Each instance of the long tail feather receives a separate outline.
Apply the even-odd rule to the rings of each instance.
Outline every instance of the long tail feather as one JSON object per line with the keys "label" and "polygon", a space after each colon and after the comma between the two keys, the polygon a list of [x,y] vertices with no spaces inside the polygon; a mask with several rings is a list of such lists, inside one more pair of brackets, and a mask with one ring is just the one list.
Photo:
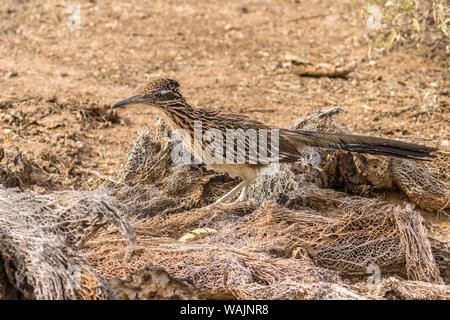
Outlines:
{"label": "long tail feather", "polygon": [[336,134],[297,130],[288,130],[287,135],[289,140],[294,144],[345,150],[361,153],[384,155],[402,158],[413,159],[436,158],[436,156],[430,153],[439,150],[434,148],[395,140],[347,134]]}

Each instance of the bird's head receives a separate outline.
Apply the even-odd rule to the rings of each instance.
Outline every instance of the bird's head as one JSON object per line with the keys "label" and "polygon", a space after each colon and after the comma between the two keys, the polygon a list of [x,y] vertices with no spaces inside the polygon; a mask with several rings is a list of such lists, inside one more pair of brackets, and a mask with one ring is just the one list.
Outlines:
{"label": "bird's head", "polygon": [[174,104],[185,101],[179,90],[179,85],[177,81],[169,79],[156,79],[149,82],[138,94],[118,102],[113,105],[112,108],[116,108],[121,107],[128,105],[135,104],[144,104],[153,106],[158,107],[162,107]]}

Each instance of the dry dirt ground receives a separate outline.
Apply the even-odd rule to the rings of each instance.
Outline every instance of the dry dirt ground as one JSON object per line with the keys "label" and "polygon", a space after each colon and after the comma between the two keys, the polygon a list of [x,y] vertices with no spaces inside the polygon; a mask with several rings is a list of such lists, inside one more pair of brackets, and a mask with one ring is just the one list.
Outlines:
{"label": "dry dirt ground", "polygon": [[[286,127],[313,111],[339,106],[349,112],[337,118],[337,122],[349,132],[417,142],[442,149],[435,173],[449,183],[450,110],[447,57],[445,51],[421,46],[400,47],[387,54],[369,50],[362,8],[367,1],[295,0],[233,1],[130,0],[121,2],[103,0],[79,1],[44,0],[40,1],[3,0],[0,9],[0,148],[15,155],[20,152],[44,173],[27,181],[18,181],[18,185],[41,193],[69,189],[92,189],[103,182],[102,176],[116,176],[130,147],[138,135],[138,130],[154,123],[153,111],[143,106],[134,106],[114,112],[109,109],[112,103],[136,93],[150,78],[165,77],[179,80],[186,99],[194,106],[218,107],[227,111],[242,113],[269,124]],[[343,63],[357,61],[357,68],[347,78],[301,77],[285,61],[288,54],[316,63]],[[449,220],[446,214],[425,213],[425,217],[447,229]]]}

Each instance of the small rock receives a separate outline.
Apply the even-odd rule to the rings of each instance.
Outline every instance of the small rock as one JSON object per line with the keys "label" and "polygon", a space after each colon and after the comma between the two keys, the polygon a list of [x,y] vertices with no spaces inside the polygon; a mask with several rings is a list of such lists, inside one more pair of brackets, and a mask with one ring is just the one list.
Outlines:
{"label": "small rock", "polygon": [[234,28],[233,27],[231,24],[227,24],[227,26],[226,24],[224,28],[226,32],[227,31],[228,31]]}
{"label": "small rock", "polygon": [[7,78],[11,78],[19,76],[18,75],[18,73],[16,72],[7,72],[6,75]]}
{"label": "small rock", "polygon": [[242,13],[247,14],[249,13],[249,9],[246,7],[242,7],[240,10]]}
{"label": "small rock", "polygon": [[11,101],[0,101],[0,110],[3,109],[13,108],[12,107],[13,105]]}
{"label": "small rock", "polygon": [[311,63],[305,59],[302,58],[298,56],[295,56],[289,53],[288,52],[285,56],[285,60],[292,63],[300,65],[306,65]]}

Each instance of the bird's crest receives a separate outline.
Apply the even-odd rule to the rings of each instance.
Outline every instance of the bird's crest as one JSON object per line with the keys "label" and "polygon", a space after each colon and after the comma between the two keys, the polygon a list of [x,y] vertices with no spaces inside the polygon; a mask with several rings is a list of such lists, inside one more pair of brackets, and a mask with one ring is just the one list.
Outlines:
{"label": "bird's crest", "polygon": [[178,90],[180,84],[176,81],[171,79],[158,78],[149,82],[145,87],[145,88],[141,90],[140,95],[146,95],[156,91],[161,91],[159,90],[168,91],[173,91]]}

